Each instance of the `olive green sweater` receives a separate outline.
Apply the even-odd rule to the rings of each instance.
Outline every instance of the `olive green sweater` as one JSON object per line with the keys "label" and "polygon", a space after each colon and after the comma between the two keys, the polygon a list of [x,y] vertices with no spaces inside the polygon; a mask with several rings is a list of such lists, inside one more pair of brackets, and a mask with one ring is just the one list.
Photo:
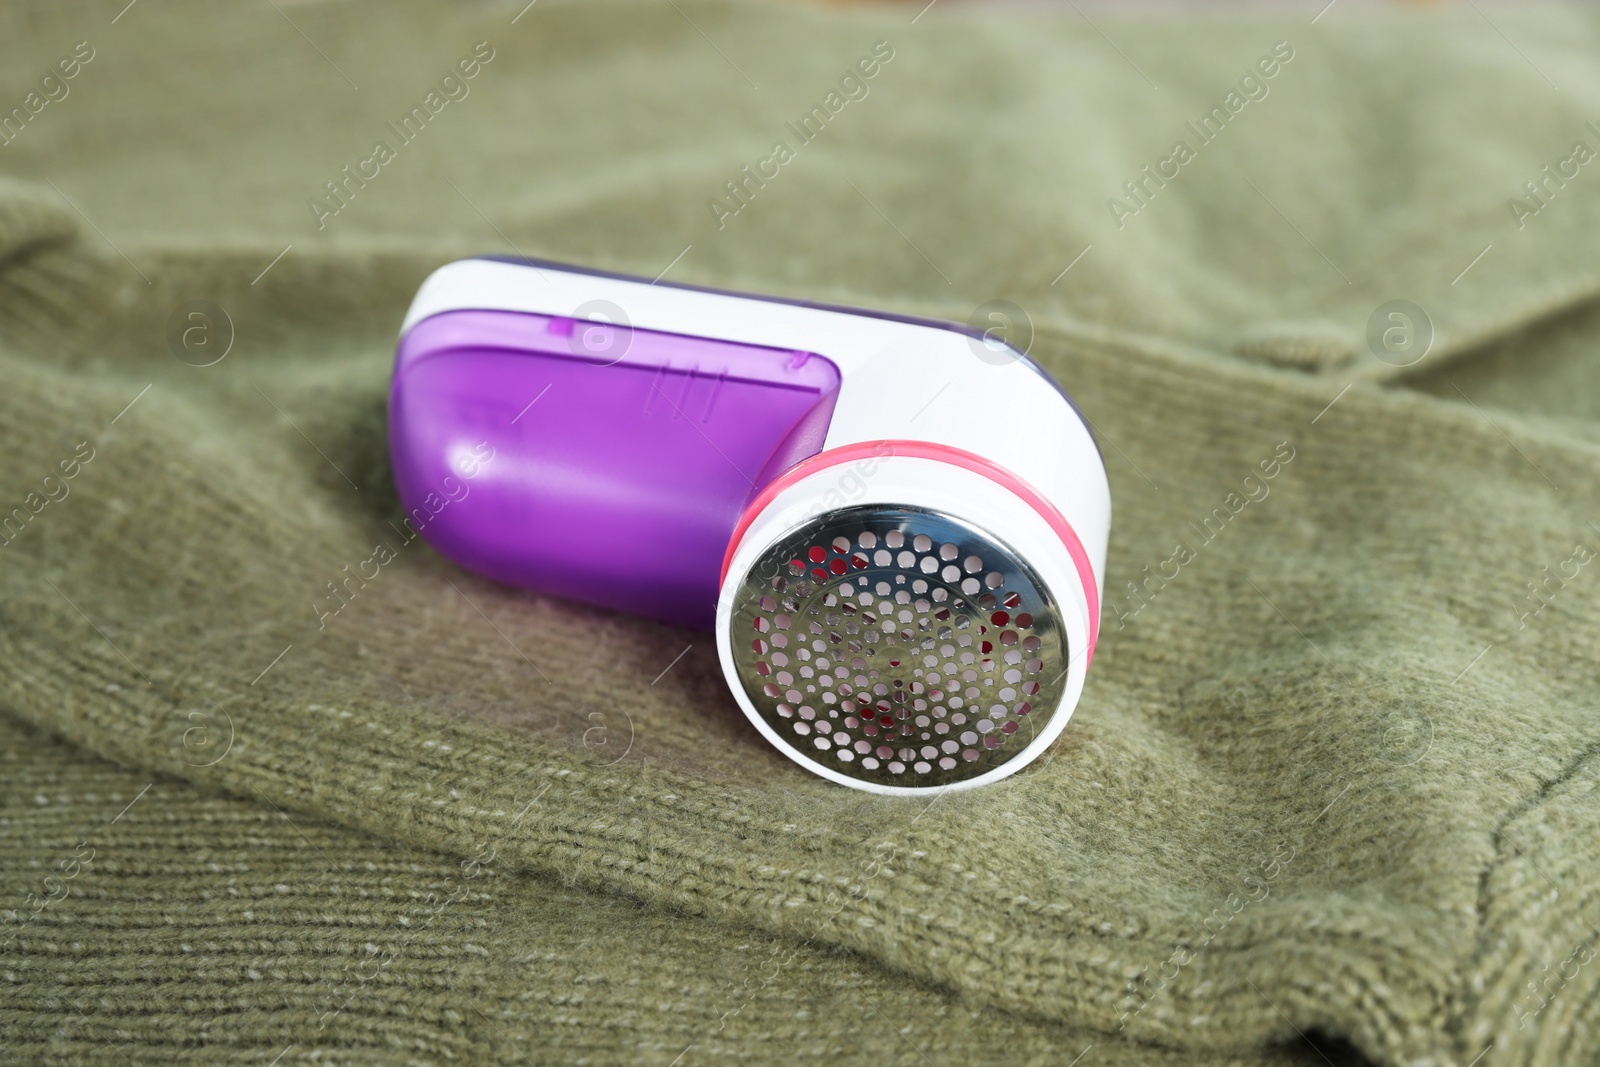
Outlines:
{"label": "olive green sweater", "polygon": [[[1180,16],[957,5],[840,9],[698,2],[203,5],[193,0],[37,2],[0,12],[0,1062],[888,1063],[1554,1065],[1600,1061],[1600,683],[1600,263],[1598,22],[1577,10],[1479,5],[1422,13],[1339,3]],[[535,255],[673,279],[964,320],[990,299],[1018,305],[1012,337],[1072,390],[1106,453],[1115,507],[1101,643],[1075,718],[1049,754],[1005,783],[927,801],[876,798],[810,777],[760,741],[724,690],[711,637],[495,586],[398,537],[385,455],[384,406],[395,331],[414,288],[435,265],[475,252]]]}

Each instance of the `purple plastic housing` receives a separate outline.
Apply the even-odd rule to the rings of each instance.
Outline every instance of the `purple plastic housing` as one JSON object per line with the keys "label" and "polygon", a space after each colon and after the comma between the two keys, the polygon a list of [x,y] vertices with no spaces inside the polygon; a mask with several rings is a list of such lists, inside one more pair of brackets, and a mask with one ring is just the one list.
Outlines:
{"label": "purple plastic housing", "polygon": [[759,490],[793,464],[820,451],[841,379],[835,364],[814,353],[759,347],[566,318],[507,311],[459,310],[434,315],[414,325],[400,340],[389,404],[389,441],[394,477],[407,522],[443,555],[470,570],[502,582],[703,629],[712,628],[722,559],[740,514]]}

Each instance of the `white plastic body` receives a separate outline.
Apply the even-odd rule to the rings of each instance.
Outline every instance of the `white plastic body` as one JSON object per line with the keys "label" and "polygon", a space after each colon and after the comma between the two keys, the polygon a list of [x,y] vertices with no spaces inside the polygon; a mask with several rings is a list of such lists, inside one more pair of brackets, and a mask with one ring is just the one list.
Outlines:
{"label": "white plastic body", "polygon": [[[843,379],[823,450],[880,438],[928,440],[981,455],[1018,476],[1048,498],[1076,531],[1102,583],[1110,517],[1110,494],[1103,463],[1088,429],[1066,398],[1019,355],[995,341],[981,342],[957,330],[741,296],[537,266],[476,259],[454,262],[436,271],[423,283],[406,316],[402,333],[422,319],[448,310],[503,310],[569,317],[583,305],[602,300],[617,305],[633,327],[815,353],[835,363]],[[979,358],[974,347],[986,349],[989,358]]]}
{"label": "white plastic body", "polygon": [[[615,323],[617,310],[631,327],[819,354],[837,365],[842,383],[822,451],[883,439],[924,441],[977,454],[1015,476],[1050,501],[1076,534],[1092,570],[1095,603],[1100,601],[1110,523],[1110,494],[1104,465],[1088,428],[1064,395],[1023,357],[996,340],[979,340],[959,330],[844,311],[529,264],[473,259],[442,266],[423,283],[405,319],[401,334],[426,317],[457,309],[506,310],[567,317],[603,301],[616,310],[582,316]],[[1081,692],[1092,628],[1088,593],[1066,546],[1035,509],[1001,483],[951,463],[895,456],[877,460],[869,477],[858,476],[842,498],[839,489],[852,463],[818,470],[780,492],[744,529],[723,585],[717,613],[718,645],[728,684],[752,723],[784,752],[796,755],[765,723],[746,695],[730,654],[727,631],[734,595],[750,563],[789,530],[831,506],[874,504],[929,508],[968,522],[1016,550],[1044,580],[1061,610],[1071,649],[1067,690],[1047,730],[1022,753],[987,774],[948,787],[879,787],[831,771],[814,761],[795,757],[807,769],[845,785],[893,795],[972,787],[1010,774],[1035,758],[1064,726]]]}

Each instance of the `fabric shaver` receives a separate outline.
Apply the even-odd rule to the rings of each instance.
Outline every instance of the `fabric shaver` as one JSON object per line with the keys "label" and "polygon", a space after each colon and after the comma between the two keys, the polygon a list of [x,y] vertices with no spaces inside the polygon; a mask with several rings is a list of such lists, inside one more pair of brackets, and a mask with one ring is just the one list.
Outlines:
{"label": "fabric shaver", "polygon": [[1111,507],[1105,466],[1088,427],[1058,384],[1001,336],[954,324],[649,281],[536,261],[478,258],[445,265],[423,283],[402,325],[389,403],[389,441],[394,477],[407,523],[456,564],[500,582],[701,629],[712,628],[729,688],[755,728],[796,763],[834,782],[883,794],[914,794],[991,783],[1029,764],[1060,734],[1080,696],[1096,639]]}

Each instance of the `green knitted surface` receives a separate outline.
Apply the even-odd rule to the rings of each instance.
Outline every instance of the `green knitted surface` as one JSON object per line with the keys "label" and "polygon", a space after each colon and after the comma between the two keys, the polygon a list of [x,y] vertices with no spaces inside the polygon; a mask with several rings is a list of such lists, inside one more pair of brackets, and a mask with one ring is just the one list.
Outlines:
{"label": "green knitted surface", "polygon": [[[1425,13],[1346,5],[1175,16],[948,4],[843,10],[747,3],[267,4],[68,2],[0,12],[0,108],[24,107],[0,153],[0,550],[0,1062],[740,1062],[1202,1064],[1560,1065],[1600,1061],[1600,730],[1594,662],[1600,631],[1600,270],[1600,172],[1572,161],[1576,142],[1600,150],[1600,22],[1577,9],[1471,6]],[[493,585],[400,538],[385,454],[385,398],[396,329],[415,286],[440,263],[481,251],[540,256],[656,277],[963,320],[992,298],[1027,309],[1030,353],[1072,391],[1105,450],[1115,509],[1100,643],[1077,714],[1048,754],[1003,784],[921,800],[872,797],[811,777],[759,740],[725,690],[711,637]],[[726,191],[875,48],[893,56],[743,204]],[[477,73],[341,205],[324,188],[475,53]],[[1253,96],[1161,184],[1146,178],[1248,74]],[[1408,354],[1371,347],[1399,299],[1427,312]],[[328,593],[382,544],[395,555],[333,615]],[[205,336],[181,344],[195,300],[210,302]],[[82,41],[93,51],[68,80],[50,74]]]}

